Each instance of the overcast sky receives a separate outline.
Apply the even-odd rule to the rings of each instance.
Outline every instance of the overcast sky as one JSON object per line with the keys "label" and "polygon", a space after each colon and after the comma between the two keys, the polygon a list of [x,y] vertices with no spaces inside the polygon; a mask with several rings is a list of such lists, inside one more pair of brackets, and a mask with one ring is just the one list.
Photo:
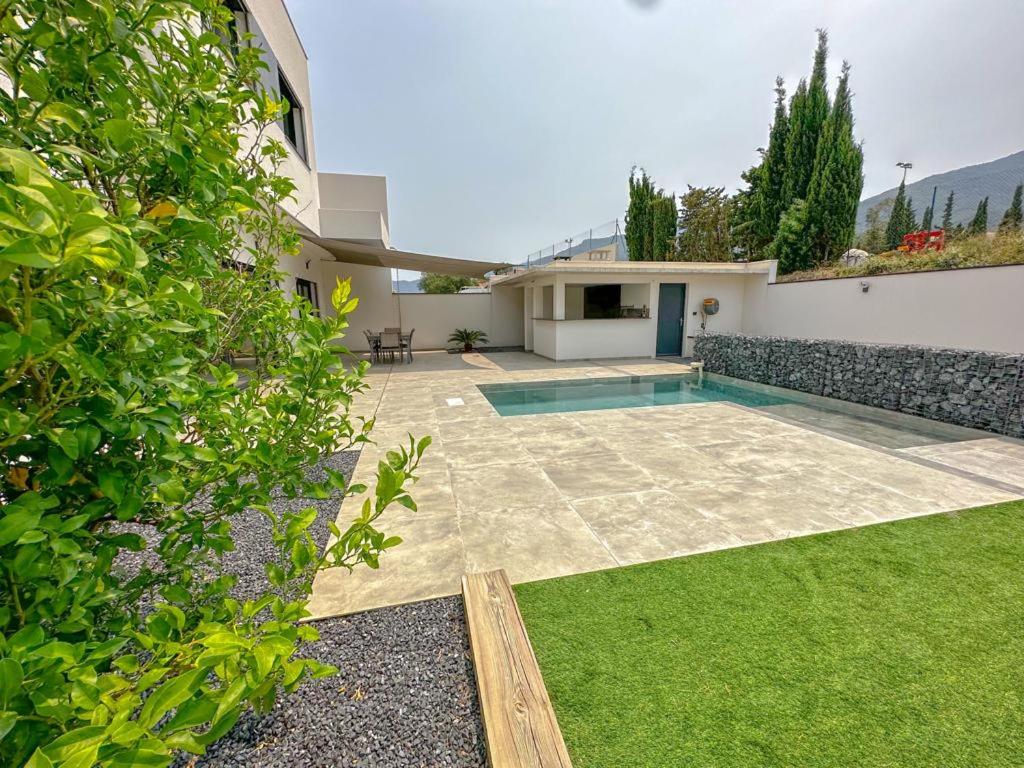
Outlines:
{"label": "overcast sky", "polygon": [[286,0],[310,59],[317,162],[321,171],[384,174],[388,180],[392,242],[396,247],[454,257],[518,261],[531,251],[624,214],[629,167],[641,164],[669,191],[713,183],[733,191],[767,139],[776,73],[784,75],[790,92],[810,68],[817,26],[830,33],[830,92],[844,58],[851,62],[856,135],[865,142],[865,197],[899,183],[898,159],[913,161],[912,178],[997,158],[1024,148],[1024,0],[881,0],[737,2],[695,0]]}

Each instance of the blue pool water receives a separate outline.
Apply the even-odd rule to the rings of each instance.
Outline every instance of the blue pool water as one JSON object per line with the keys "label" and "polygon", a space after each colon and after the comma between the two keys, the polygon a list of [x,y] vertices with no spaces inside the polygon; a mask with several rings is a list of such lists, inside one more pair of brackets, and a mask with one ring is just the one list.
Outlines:
{"label": "blue pool water", "polygon": [[724,381],[707,377],[699,385],[697,374],[673,374],[671,375],[619,377],[539,382],[491,384],[478,385],[480,390],[500,415],[506,416],[575,411],[728,401],[754,408],[798,402],[797,400],[764,392],[736,381]]}

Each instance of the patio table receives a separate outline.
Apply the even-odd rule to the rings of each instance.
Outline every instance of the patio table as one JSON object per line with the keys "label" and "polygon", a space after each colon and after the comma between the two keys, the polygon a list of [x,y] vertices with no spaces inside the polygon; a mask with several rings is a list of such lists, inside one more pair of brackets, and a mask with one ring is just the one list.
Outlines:
{"label": "patio table", "polygon": [[[379,363],[382,355],[381,342],[381,337],[384,331],[366,331],[365,333],[370,345],[371,360]],[[412,331],[399,333],[400,345],[400,353],[401,361],[405,363],[405,353],[407,349],[409,353],[409,362],[412,363],[412,356],[411,341],[415,328]]]}

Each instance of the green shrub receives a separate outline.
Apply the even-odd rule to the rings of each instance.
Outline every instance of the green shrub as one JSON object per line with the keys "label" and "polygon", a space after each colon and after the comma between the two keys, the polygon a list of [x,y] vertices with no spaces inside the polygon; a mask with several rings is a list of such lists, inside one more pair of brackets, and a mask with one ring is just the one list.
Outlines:
{"label": "green shrub", "polygon": [[[332,294],[338,317],[321,319],[277,290],[277,254],[294,254],[299,242],[278,208],[293,186],[274,169],[287,150],[262,134],[282,108],[259,89],[259,53],[243,45],[235,55],[222,40],[228,13],[216,0],[123,1],[21,0],[4,5],[0,48],[0,179],[0,505],[0,762],[11,766],[166,766],[177,749],[196,753],[228,731],[246,706],[269,707],[277,694],[331,668],[296,655],[298,644],[317,633],[301,624],[313,572],[325,566],[377,565],[379,555],[399,542],[376,529],[377,519],[392,502],[416,508],[406,490],[429,438],[388,454],[353,524],[321,553],[308,532],[316,510],[274,513],[270,494],[309,497],[365,492],[331,471],[325,483],[310,483],[306,469],[322,455],[367,441],[372,424],[349,417],[351,397],[363,388],[364,365],[342,368],[334,351],[355,302],[344,282]],[[261,598],[241,604],[230,597],[232,578],[221,569],[220,556],[232,548],[232,517],[247,508],[268,516],[278,557],[267,566],[269,588]],[[119,553],[148,546],[155,564],[127,574],[114,565]],[[256,357],[256,370],[243,383],[225,360],[243,347]]]}
{"label": "green shrub", "polygon": [[466,329],[455,329],[448,339],[448,342],[461,345],[463,352],[471,352],[477,343],[488,343],[488,338],[486,333],[480,330]]}

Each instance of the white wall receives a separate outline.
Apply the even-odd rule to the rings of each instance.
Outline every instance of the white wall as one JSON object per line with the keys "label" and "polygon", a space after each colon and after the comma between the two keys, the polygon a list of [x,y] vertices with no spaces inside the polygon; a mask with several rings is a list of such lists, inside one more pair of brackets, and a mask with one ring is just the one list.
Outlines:
{"label": "white wall", "polygon": [[534,320],[533,345],[533,351],[537,354],[553,360],[557,359],[556,338],[556,326],[565,321],[558,321],[542,319]]}
{"label": "white wall", "polygon": [[[279,168],[279,172],[292,178],[296,185],[292,198],[282,203],[282,208],[314,232],[318,232],[318,188],[316,174],[316,157],[313,131],[312,102],[309,82],[307,57],[282,0],[247,0],[246,5],[254,18],[259,30],[300,103],[303,111],[303,126],[306,148],[306,161],[296,154],[279,125],[275,123],[267,127],[266,135],[279,141],[288,148],[288,154]],[[276,91],[276,72],[267,73],[271,87]],[[254,43],[263,47],[258,39]]]}
{"label": "white wall", "polygon": [[653,357],[653,342],[656,326],[656,319],[589,319],[582,320],[542,321],[538,325],[555,327],[556,337],[554,355],[548,355],[538,347],[535,334],[535,351],[558,360],[571,360],[600,358]]}
{"label": "white wall", "polygon": [[[949,347],[1024,354],[1024,265],[1016,265],[895,275],[762,285],[749,281],[746,287],[746,309],[741,330],[746,333],[811,338]],[[861,291],[861,281],[869,284],[868,293]],[[710,330],[734,330],[716,327],[712,322]]]}

